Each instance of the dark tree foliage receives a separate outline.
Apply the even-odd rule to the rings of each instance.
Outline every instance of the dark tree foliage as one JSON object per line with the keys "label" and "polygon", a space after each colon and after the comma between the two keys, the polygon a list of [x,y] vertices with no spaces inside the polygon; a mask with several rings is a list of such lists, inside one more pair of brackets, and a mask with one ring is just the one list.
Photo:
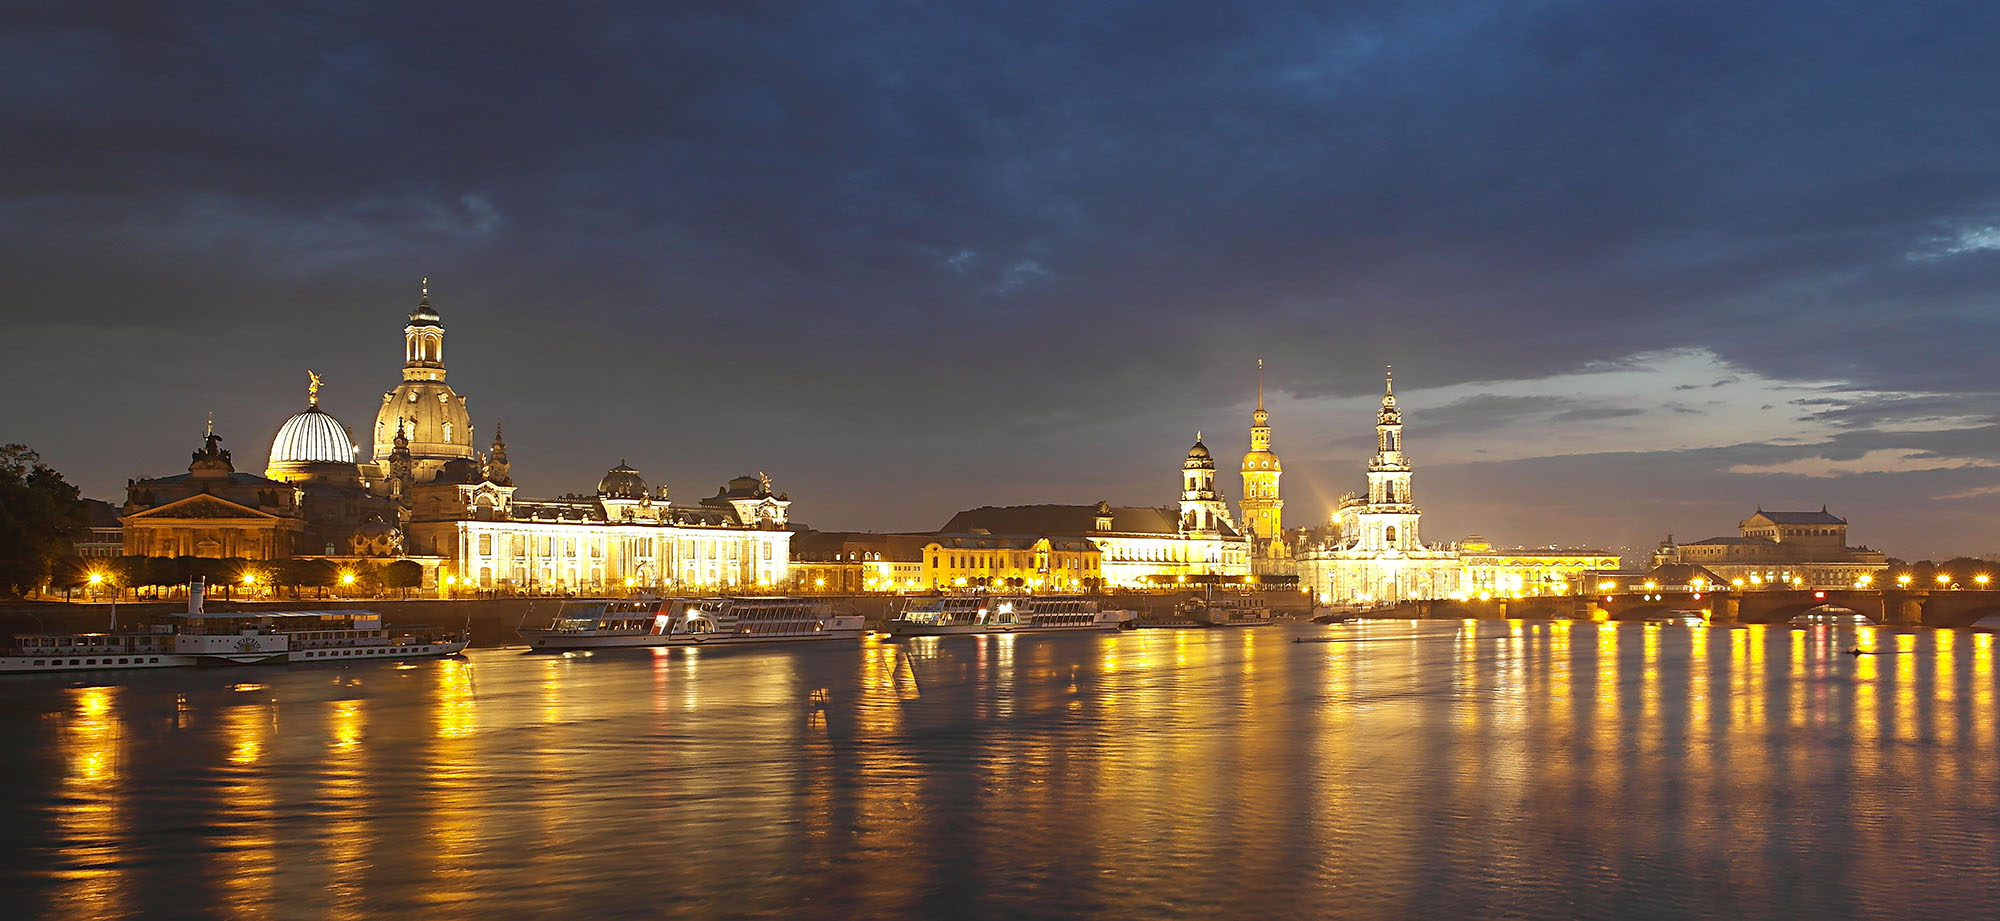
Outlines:
{"label": "dark tree foliage", "polygon": [[76,487],[65,482],[60,474],[42,463],[37,453],[22,444],[0,445],[0,594],[19,595],[38,590],[49,578],[56,564],[74,553],[73,543],[88,532],[87,511]]}
{"label": "dark tree foliage", "polygon": [[422,583],[423,570],[420,564],[411,560],[397,560],[381,567],[380,574],[381,582],[385,587],[398,589],[406,597],[408,588],[419,587]]}

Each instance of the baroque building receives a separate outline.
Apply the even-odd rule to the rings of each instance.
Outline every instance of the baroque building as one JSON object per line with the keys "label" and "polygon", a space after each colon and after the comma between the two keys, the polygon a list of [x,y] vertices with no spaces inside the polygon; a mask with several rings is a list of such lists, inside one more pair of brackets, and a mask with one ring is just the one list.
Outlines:
{"label": "baroque building", "polygon": [[1297,564],[1301,587],[1320,603],[1340,605],[1372,605],[1414,600],[1513,595],[1570,595],[1584,591],[1588,573],[1617,569],[1619,556],[1601,551],[1546,549],[1504,551],[1479,538],[1469,538],[1459,544],[1427,545],[1420,538],[1421,508],[1414,502],[1414,470],[1403,440],[1403,419],[1393,391],[1393,375],[1389,372],[1376,420],[1376,449],[1367,467],[1367,495],[1344,494],[1327,528],[1308,530],[1298,543]]}
{"label": "baroque building", "polygon": [[1765,511],[1761,507],[1739,524],[1739,536],[1717,537],[1681,544],[1669,535],[1653,553],[1653,565],[1690,564],[1703,567],[1733,585],[1752,588],[1765,585],[1826,589],[1848,588],[1876,578],[1888,565],[1885,553],[1865,547],[1850,547],[1847,543],[1848,521],[1830,513],[1824,506],[1818,511]]}
{"label": "baroque building", "polygon": [[277,428],[263,476],[235,472],[212,427],[187,475],[131,480],[122,521],[125,552],[137,555],[240,557],[261,560],[306,556],[340,559],[414,559],[424,567],[426,587],[569,593],[647,588],[719,589],[784,586],[789,576],[789,496],[774,491],[767,475],[737,477],[695,504],[676,505],[623,462],[605,474],[594,493],[539,500],[516,497],[507,446],[497,423],[487,453],[477,451],[465,398],[445,383],[444,326],[429,298],[427,280],[405,325],[401,383],[384,394],[371,436],[372,454],[362,455],[350,430],[320,406],[321,378],[309,371],[308,405]]}
{"label": "baroque building", "polygon": [[[1212,455],[1199,436],[1182,463],[1179,507],[1117,507],[1102,501],[1094,505],[1036,505],[976,508],[959,512],[937,533],[941,535],[989,535],[1022,538],[1085,538],[1097,549],[1096,582],[1084,575],[1080,587],[1146,587],[1194,576],[1250,576],[1249,543],[1239,530],[1214,482],[1216,470]],[[1058,569],[1024,571],[1007,562],[1008,578],[1042,579],[1052,587],[1070,580]],[[927,585],[950,586],[960,575],[944,576],[946,562],[939,562],[937,578],[926,578]],[[964,570],[969,580],[988,569],[984,559]],[[971,553],[971,549],[939,548],[943,553]],[[1028,548],[1007,548],[1011,553],[1032,553]],[[1091,562],[1086,554],[1074,559]],[[1058,554],[1048,559],[1069,559]]]}
{"label": "baroque building", "polygon": [[1296,573],[1296,564],[1282,526],[1283,501],[1280,490],[1282,467],[1279,457],[1272,449],[1272,431],[1264,404],[1263,361],[1260,357],[1256,408],[1252,415],[1249,452],[1245,454],[1241,466],[1242,494],[1239,502],[1242,518],[1242,529],[1249,548],[1252,570],[1256,575],[1290,575]]}
{"label": "baroque building", "polygon": [[445,382],[444,329],[439,313],[430,305],[426,277],[419,302],[410,315],[404,331],[405,349],[401,384],[383,394],[372,435],[375,479],[388,479],[399,437],[405,442],[407,466],[401,488],[432,480],[452,461],[479,462],[466,400]]}
{"label": "baroque building", "polygon": [[221,439],[210,422],[202,448],[195,451],[186,474],[129,480],[120,522],[125,556],[239,558],[261,561],[284,559],[294,556],[305,528],[298,491],[288,483],[234,470],[230,451],[220,447]]}

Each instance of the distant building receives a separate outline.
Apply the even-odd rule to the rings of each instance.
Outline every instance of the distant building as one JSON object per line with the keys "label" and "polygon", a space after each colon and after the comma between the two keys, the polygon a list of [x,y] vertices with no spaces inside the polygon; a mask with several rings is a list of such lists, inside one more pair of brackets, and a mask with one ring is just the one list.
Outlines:
{"label": "distant building", "polygon": [[77,556],[85,560],[111,558],[122,555],[124,551],[122,526],[119,521],[119,508],[110,503],[94,499],[85,499],[88,530],[85,535],[72,543],[73,549]]}
{"label": "distant building", "polygon": [[[1210,451],[1198,438],[1183,462],[1180,507],[1115,507],[1102,501],[1094,505],[1036,505],[977,508],[959,512],[937,532],[941,535],[992,535],[1033,538],[1085,538],[1098,550],[1097,584],[1115,587],[1144,587],[1181,576],[1204,575],[1243,576],[1251,574],[1249,542],[1238,530],[1215,486],[1216,469]],[[1058,570],[1034,573],[1051,584],[1064,580]],[[1022,553],[1024,549],[1010,547],[1009,552]],[[1068,559],[1061,553],[1049,559]]]}
{"label": "distant building", "polygon": [[1775,584],[1820,589],[1852,587],[1864,579],[1872,580],[1888,566],[1885,553],[1868,548],[1847,546],[1847,521],[1828,512],[1824,505],[1820,511],[1757,511],[1739,524],[1739,535],[1677,544],[1670,534],[1653,553],[1654,566],[1683,562],[1701,566],[1735,586],[1752,587]]}
{"label": "distant building", "polygon": [[1252,572],[1258,575],[1293,575],[1298,570],[1282,523],[1283,502],[1280,489],[1282,465],[1278,456],[1272,450],[1272,431],[1263,401],[1263,363],[1260,358],[1257,403],[1250,431],[1250,451],[1244,456],[1241,466],[1242,496],[1239,502],[1242,518],[1242,528],[1249,550]]}
{"label": "distant building", "polygon": [[1385,377],[1385,391],[1377,417],[1377,449],[1367,468],[1368,490],[1366,497],[1343,495],[1328,533],[1302,547],[1296,557],[1301,586],[1319,601],[1336,604],[1380,603],[1449,597],[1462,592],[1463,568],[1456,549],[1422,544],[1419,527],[1422,511],[1415,503],[1412,488],[1413,470],[1404,451],[1401,416],[1393,391],[1393,377]]}
{"label": "distant building", "polygon": [[467,462],[461,469],[447,464],[436,478],[413,489],[413,509],[405,529],[409,552],[445,557],[462,583],[483,590],[551,592],[600,592],[636,588],[684,590],[766,590],[788,585],[791,532],[787,526],[788,496],[772,492],[769,477],[739,477],[696,506],[672,505],[665,486],[653,492],[636,470],[622,463],[605,474],[594,494],[543,500],[516,500],[513,485],[475,474],[478,467]]}
{"label": "distant building", "polygon": [[929,534],[893,534],[870,532],[830,532],[806,530],[795,532],[791,541],[791,584],[797,591],[853,594],[851,593],[925,590],[932,586],[924,580],[925,544],[935,539]]}
{"label": "distant building", "polygon": [[1426,545],[1420,538],[1421,509],[1413,502],[1413,469],[1403,441],[1402,417],[1393,392],[1393,377],[1385,377],[1385,391],[1377,418],[1377,449],[1367,468],[1367,495],[1345,494],[1327,527],[1307,530],[1299,538],[1296,556],[1301,588],[1321,602],[1346,605],[1485,596],[1579,594],[1588,573],[1617,569],[1620,557],[1603,551],[1576,549],[1497,550],[1484,538],[1471,537],[1457,544]]}
{"label": "distant building", "polygon": [[943,533],[929,537],[922,546],[922,583],[931,590],[976,586],[1023,588],[1032,591],[1077,591],[1102,586],[1100,549],[1090,538],[1082,536],[1011,536],[980,533]]}
{"label": "distant building", "polygon": [[130,480],[121,522],[124,555],[167,557],[243,558],[253,560],[281,560],[295,555],[305,527],[297,490],[288,484],[252,474],[234,472],[229,450],[223,449],[211,423],[202,448],[194,452],[187,474]]}
{"label": "distant building", "polygon": [[1499,597],[1515,593],[1545,596],[1586,593],[1592,589],[1585,582],[1595,574],[1616,572],[1621,564],[1618,554],[1598,550],[1545,548],[1513,549],[1496,549],[1482,537],[1467,537],[1458,543],[1457,548],[1465,579],[1460,591],[1469,597],[1488,595]]}

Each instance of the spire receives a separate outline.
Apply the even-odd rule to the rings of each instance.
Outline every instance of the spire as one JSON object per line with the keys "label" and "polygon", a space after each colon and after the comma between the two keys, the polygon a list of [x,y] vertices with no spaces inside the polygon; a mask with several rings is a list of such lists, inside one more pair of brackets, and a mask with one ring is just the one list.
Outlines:
{"label": "spire", "polygon": [[1257,402],[1257,411],[1262,412],[1264,408],[1264,359],[1260,356],[1257,361],[1258,373]]}
{"label": "spire", "polygon": [[423,276],[420,281],[420,304],[424,305],[428,305],[428,276]]}
{"label": "spire", "polygon": [[213,417],[213,413],[211,410],[207,415],[207,420],[206,429],[204,437],[205,439],[214,437]]}
{"label": "spire", "polygon": [[1385,365],[1385,396],[1393,396],[1393,365]]}

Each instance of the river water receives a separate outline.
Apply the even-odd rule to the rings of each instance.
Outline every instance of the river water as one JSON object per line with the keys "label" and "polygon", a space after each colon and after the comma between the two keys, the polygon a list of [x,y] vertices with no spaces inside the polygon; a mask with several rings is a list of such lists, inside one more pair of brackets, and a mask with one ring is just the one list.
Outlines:
{"label": "river water", "polygon": [[455,918],[1707,918],[1994,917],[2000,885],[2000,769],[1992,634],[1821,628],[1430,622],[930,640],[548,657],[479,649],[462,660],[0,679],[0,889],[10,917]]}

